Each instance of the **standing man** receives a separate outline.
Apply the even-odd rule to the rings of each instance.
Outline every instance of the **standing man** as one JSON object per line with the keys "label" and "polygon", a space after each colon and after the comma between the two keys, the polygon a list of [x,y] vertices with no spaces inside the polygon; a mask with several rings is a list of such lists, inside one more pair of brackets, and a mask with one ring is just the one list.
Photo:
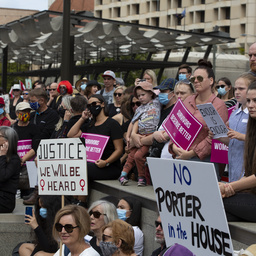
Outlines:
{"label": "standing man", "polygon": [[252,44],[249,48],[249,54],[248,52],[249,58],[250,69],[249,73],[256,77],[256,42]]}
{"label": "standing man", "polygon": [[60,104],[61,104],[62,98],[60,96],[58,91],[57,90],[58,84],[54,82],[54,83],[51,84],[49,89],[49,93],[50,97],[47,103],[47,106],[55,110],[57,110]]}
{"label": "standing man", "polygon": [[156,229],[155,230],[155,241],[160,244],[160,247],[157,249],[153,251],[151,256],[158,256],[166,247],[165,239],[161,221],[160,214],[155,222]]}
{"label": "standing man", "polygon": [[104,89],[101,90],[97,92],[97,94],[101,94],[104,98],[108,105],[112,103],[113,103],[113,94],[115,89],[114,86],[116,82],[115,78],[116,78],[114,71],[108,70],[104,72],[102,76],[104,80]]}
{"label": "standing man", "polygon": [[[30,118],[30,122],[37,125],[40,131],[40,140],[43,139],[49,139],[55,128],[55,126],[59,119],[59,116],[56,111],[48,107],[47,104],[48,97],[46,91],[40,88],[36,88],[38,89],[34,89],[29,93],[30,99],[30,107],[35,111],[31,113]],[[32,205],[36,203],[36,201],[38,194],[38,186],[35,186],[35,190],[34,191],[27,199],[23,201],[23,204],[28,205]]]}
{"label": "standing man", "polygon": [[185,64],[181,64],[183,65],[179,66],[178,71],[178,77],[179,81],[182,80],[187,79],[188,81],[192,73],[192,69],[189,65]]}

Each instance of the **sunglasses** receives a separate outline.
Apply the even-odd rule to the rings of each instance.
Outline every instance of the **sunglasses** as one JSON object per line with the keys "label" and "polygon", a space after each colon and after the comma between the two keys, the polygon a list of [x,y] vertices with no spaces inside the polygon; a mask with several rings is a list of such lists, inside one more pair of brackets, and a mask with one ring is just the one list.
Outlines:
{"label": "sunglasses", "polygon": [[160,224],[161,230],[162,228],[162,222],[156,221],[155,220],[155,225],[156,229]]}
{"label": "sunglasses", "polygon": [[122,93],[114,93],[115,98],[116,96],[121,97],[122,95]]}
{"label": "sunglasses", "polygon": [[56,223],[55,225],[55,229],[59,232],[61,232],[64,226],[64,228],[67,233],[72,233],[74,228],[80,227],[78,226],[73,227],[71,224],[67,224],[63,226],[64,225],[59,224],[61,223]]}
{"label": "sunglasses", "polygon": [[5,105],[4,104],[0,104],[0,108],[3,108]]}
{"label": "sunglasses", "polygon": [[90,211],[89,214],[90,216],[93,215],[95,219],[96,217],[97,219],[100,218],[101,215],[105,215],[107,214],[103,214],[98,211]]}
{"label": "sunglasses", "polygon": [[94,107],[98,104],[96,103],[102,103],[99,101],[95,101],[97,102],[92,102],[91,104],[87,104],[87,106],[88,110],[91,106],[95,106]]}
{"label": "sunglasses", "polygon": [[136,102],[132,102],[131,105],[133,108],[135,105],[139,107],[141,104],[142,103],[138,101]]}
{"label": "sunglasses", "polygon": [[[56,91],[56,89],[48,89],[48,91]],[[64,87],[59,87],[62,88],[66,88]]]}
{"label": "sunglasses", "polygon": [[107,238],[112,238],[112,236],[110,236],[103,234],[102,236],[102,240],[103,242],[106,241]]}
{"label": "sunglasses", "polygon": [[248,54],[250,60],[252,57],[253,55],[255,59],[256,58],[256,54]]}
{"label": "sunglasses", "polygon": [[66,87],[64,86],[60,86],[59,89],[61,90],[62,89],[66,89]]}
{"label": "sunglasses", "polygon": [[192,83],[194,83],[197,78],[198,82],[201,82],[205,79],[201,76],[196,76],[198,77],[195,76],[193,77],[192,77],[188,80]]}
{"label": "sunglasses", "polygon": [[175,85],[175,87],[179,85],[180,84],[185,84],[189,86],[192,92],[194,92],[194,88],[192,84],[189,80],[185,79],[184,80],[178,81]]}
{"label": "sunglasses", "polygon": [[21,91],[18,89],[13,89],[13,91]]}
{"label": "sunglasses", "polygon": [[22,93],[22,95],[28,95],[28,93]]}
{"label": "sunglasses", "polygon": [[217,91],[219,88],[225,88],[225,85],[217,85],[216,87]]}

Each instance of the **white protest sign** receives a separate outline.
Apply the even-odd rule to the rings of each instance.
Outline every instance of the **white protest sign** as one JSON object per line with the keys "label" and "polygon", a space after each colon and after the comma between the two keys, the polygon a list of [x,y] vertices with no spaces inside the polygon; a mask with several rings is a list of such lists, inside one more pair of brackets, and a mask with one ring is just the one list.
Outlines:
{"label": "white protest sign", "polygon": [[80,138],[74,138],[70,139],[66,138],[67,139],[45,140],[41,140],[37,151],[38,171],[38,179],[39,195],[88,195],[87,167],[85,147]]}
{"label": "white protest sign", "polygon": [[228,130],[225,124],[217,111],[212,104],[213,103],[207,103],[203,104],[197,105],[197,109],[198,108],[208,127],[213,133],[214,134],[213,138],[216,139],[222,137],[227,137],[227,134]]}
{"label": "white protest sign", "polygon": [[3,95],[0,96],[4,99],[5,105],[5,109],[6,113],[10,113],[10,102],[9,95],[7,94]]}
{"label": "white protest sign", "polygon": [[175,243],[181,244],[198,256],[203,256],[220,255],[231,256],[233,251],[232,242],[225,214],[222,200],[219,189],[214,166],[212,163],[204,163],[200,162],[169,159],[147,158],[147,159],[156,197],[157,203],[161,218],[167,246],[171,246]]}
{"label": "white protest sign", "polygon": [[28,173],[29,179],[30,188],[34,188],[37,184],[37,168],[34,161],[27,161],[26,164],[27,169]]}

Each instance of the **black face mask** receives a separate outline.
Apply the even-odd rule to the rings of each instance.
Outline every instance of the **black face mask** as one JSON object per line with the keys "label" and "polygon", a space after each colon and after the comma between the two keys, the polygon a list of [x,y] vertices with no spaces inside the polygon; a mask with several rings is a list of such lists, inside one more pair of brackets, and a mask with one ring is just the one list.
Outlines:
{"label": "black face mask", "polygon": [[61,118],[64,118],[65,112],[66,111],[62,106],[58,109],[58,113]]}
{"label": "black face mask", "polygon": [[99,105],[95,105],[97,106],[91,106],[89,109],[91,113],[94,117],[97,117],[100,113],[102,109],[103,108]]}

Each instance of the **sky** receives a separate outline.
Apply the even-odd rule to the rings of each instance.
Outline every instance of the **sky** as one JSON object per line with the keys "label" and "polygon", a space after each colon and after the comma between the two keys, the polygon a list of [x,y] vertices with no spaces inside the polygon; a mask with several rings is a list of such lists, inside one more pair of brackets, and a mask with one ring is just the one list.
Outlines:
{"label": "sky", "polygon": [[7,8],[24,9],[29,9],[42,11],[43,10],[48,10],[48,0],[0,0],[0,8]]}

